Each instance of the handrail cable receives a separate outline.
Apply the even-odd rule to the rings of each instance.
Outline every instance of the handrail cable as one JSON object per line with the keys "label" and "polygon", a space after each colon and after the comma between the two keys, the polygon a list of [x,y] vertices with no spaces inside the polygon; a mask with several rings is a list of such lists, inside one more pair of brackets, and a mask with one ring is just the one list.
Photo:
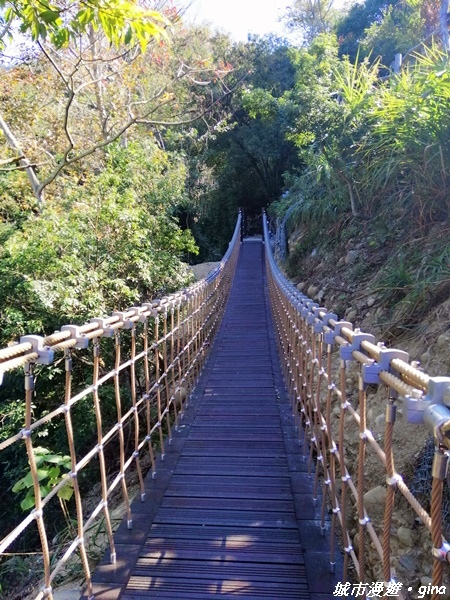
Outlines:
{"label": "handrail cable", "polygon": [[[319,479],[323,480],[322,513],[322,532],[324,528],[328,501],[332,510],[331,534],[333,540],[338,524],[341,529],[344,551],[343,582],[348,580],[349,561],[353,562],[360,582],[367,585],[368,538],[382,561],[385,586],[394,585],[396,575],[391,563],[391,530],[395,492],[400,492],[431,534],[433,571],[432,576],[432,600],[438,600],[438,586],[442,585],[443,563],[450,562],[450,548],[442,533],[442,488],[446,473],[449,446],[447,433],[450,429],[450,377],[431,377],[417,368],[417,363],[410,363],[408,354],[400,350],[388,348],[371,335],[354,328],[352,323],[344,321],[303,294],[281,273],[273,256],[267,219],[264,214],[264,239],[270,298],[278,339],[279,352],[287,388],[296,422],[303,437],[303,452],[309,447],[309,471],[316,456],[314,497],[317,498]],[[433,478],[430,515],[422,506],[395,470],[393,436],[398,394],[402,397],[409,422],[426,423],[434,435],[436,448],[432,474]],[[387,486],[382,529],[372,524],[364,498],[366,454],[371,448],[385,468]],[[383,385],[387,390],[384,443],[382,448],[367,425],[367,385]],[[359,365],[357,406],[353,406],[348,399],[347,364],[353,360]],[[348,459],[349,429],[348,418],[359,428],[358,454],[355,469]],[[352,540],[350,532],[353,519],[358,523],[358,533]],[[334,568],[334,541],[331,547],[330,564]],[[334,416],[335,401],[339,407],[339,422]],[[398,597],[405,598],[399,584]]]}
{"label": "handrail cable", "polygon": [[[165,432],[170,444],[173,426],[177,428],[191,392],[198,378],[215,334],[218,330],[230,291],[240,247],[241,214],[239,215],[231,242],[220,264],[204,279],[179,292],[106,317],[98,317],[83,325],[65,325],[59,331],[45,337],[31,335],[22,337],[19,343],[0,350],[0,385],[4,374],[23,366],[25,377],[25,415],[23,428],[11,437],[0,441],[0,452],[15,444],[25,446],[34,492],[34,508],[0,540],[0,557],[35,521],[38,529],[43,561],[43,585],[35,600],[53,599],[52,582],[74,553],[78,552],[86,580],[86,593],[91,599],[93,591],[85,537],[98,516],[103,516],[110,547],[110,559],[113,564],[116,560],[110,502],[114,490],[121,489],[129,529],[133,524],[128,475],[132,470],[137,476],[141,501],[145,500],[143,469],[148,468],[156,475],[155,450],[158,446],[162,459],[165,452]],[[62,475],[51,490],[42,491],[36,453],[41,435],[45,433],[44,426],[59,418],[65,421],[66,442],[70,457],[70,471]],[[72,486],[76,512],[76,535],[65,544],[62,552],[54,551],[45,520],[52,499],[67,486]],[[61,405],[36,417],[35,365],[51,365],[57,352],[62,352],[65,371]],[[81,453],[78,432],[74,429],[74,410],[86,410],[90,400],[95,418],[96,435],[95,446]],[[87,516],[79,475],[91,464],[98,466],[101,498]],[[72,394],[75,364],[80,365],[79,357],[92,365],[92,382]],[[106,431],[105,403],[108,397],[113,399],[115,423]],[[118,446],[116,472],[112,473],[112,464],[106,464],[106,451],[113,442]],[[109,355],[111,364],[105,364]]]}

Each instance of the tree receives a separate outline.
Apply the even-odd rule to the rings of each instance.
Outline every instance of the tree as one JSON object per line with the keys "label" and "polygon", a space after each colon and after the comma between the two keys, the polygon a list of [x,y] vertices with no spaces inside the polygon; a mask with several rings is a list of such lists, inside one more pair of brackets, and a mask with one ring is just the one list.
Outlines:
{"label": "tree", "polygon": [[0,0],[0,9],[5,9],[3,21],[4,25],[0,33],[0,44],[4,46],[6,38],[12,38],[14,27],[17,21],[21,33],[29,33],[34,42],[49,40],[57,48],[62,48],[72,40],[87,32],[90,27],[96,31],[102,29],[109,42],[116,46],[140,44],[143,50],[152,38],[164,35],[164,29],[170,22],[159,12],[145,8],[132,0],[86,0],[68,3],[60,0]]}
{"label": "tree", "polygon": [[[32,156],[34,150],[24,146],[20,135],[12,130],[5,117],[1,117],[0,126],[14,155],[3,159],[3,165],[11,164],[26,171],[39,205],[43,204],[43,192],[63,171],[120,138],[132,127],[143,123],[147,129],[191,123],[209,113],[219,96],[230,92],[222,82],[230,67],[213,65],[203,56],[194,55],[189,62],[180,50],[186,43],[188,34],[179,24],[174,26],[179,39],[175,38],[170,44],[163,38],[161,29],[145,27],[147,11],[142,13],[142,29],[135,18],[131,27],[120,3],[117,25],[113,32],[113,22],[104,18],[101,9],[89,11],[89,20],[81,9],[69,23],[59,17],[48,21],[39,12],[39,18],[44,20],[42,32],[36,30],[25,20],[23,27],[31,28],[41,53],[37,63],[38,70],[45,61],[50,66],[56,79],[54,88],[60,95],[55,99],[59,108],[56,142],[53,148],[46,151],[46,162],[42,165],[41,156]],[[97,124],[92,128],[86,106],[95,111]],[[160,40],[149,43],[150,34],[159,36]],[[211,90],[209,97],[204,94],[204,87]],[[109,46],[110,42],[127,46]],[[41,164],[38,177],[36,164]],[[40,146],[34,142],[33,146],[36,150]],[[97,30],[101,23],[103,30]],[[48,36],[52,41],[44,41]]]}
{"label": "tree", "polygon": [[288,31],[299,32],[305,45],[310,45],[315,38],[321,34],[330,32],[333,28],[338,14],[334,6],[334,0],[295,0],[287,8],[285,13],[282,19]]}

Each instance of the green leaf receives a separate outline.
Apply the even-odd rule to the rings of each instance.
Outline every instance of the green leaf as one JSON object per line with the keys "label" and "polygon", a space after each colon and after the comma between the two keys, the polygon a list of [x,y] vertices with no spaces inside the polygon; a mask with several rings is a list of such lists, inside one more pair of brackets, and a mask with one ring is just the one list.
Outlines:
{"label": "green leaf", "polygon": [[132,39],[133,35],[132,29],[128,26],[127,30],[124,37],[124,43],[125,45],[129,45]]}
{"label": "green leaf", "polygon": [[20,491],[21,491],[27,487],[25,483],[25,478],[23,478],[16,482],[17,483],[13,486],[12,491],[13,493],[17,493]]}
{"label": "green leaf", "polygon": [[54,467],[49,469],[48,474],[48,478],[49,476],[50,480],[54,480],[59,478],[61,472],[59,467],[57,466]]}
{"label": "green leaf", "polygon": [[68,501],[70,500],[73,495],[74,491],[72,481],[70,481],[62,488],[58,491],[57,496],[62,499]]}
{"label": "green leaf", "polygon": [[23,511],[29,510],[30,509],[34,507],[35,505],[34,493],[30,492],[32,493],[27,494],[27,495],[20,505]]}
{"label": "green leaf", "polygon": [[41,12],[40,11],[39,16],[44,22],[48,24],[57,22],[59,18],[59,13],[55,11],[51,10],[45,10]]}
{"label": "green leaf", "polygon": [[6,23],[7,23],[11,22],[14,17],[14,11],[12,7],[8,7],[10,8],[7,8],[4,14],[4,18]]}

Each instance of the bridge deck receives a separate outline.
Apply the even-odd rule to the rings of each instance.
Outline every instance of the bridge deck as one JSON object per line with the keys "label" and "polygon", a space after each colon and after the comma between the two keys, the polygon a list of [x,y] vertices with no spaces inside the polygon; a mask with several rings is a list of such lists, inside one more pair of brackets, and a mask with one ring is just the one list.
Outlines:
{"label": "bridge deck", "polygon": [[180,427],[164,460],[160,462],[156,479],[147,478],[147,498],[145,502],[135,501],[133,529],[128,531],[124,522],[116,533],[117,565],[109,565],[106,558],[94,574],[94,598],[104,600],[138,600],[159,598],[204,600],[212,598],[262,600],[301,599],[328,600],[340,575],[330,576],[326,537],[321,537],[318,525],[319,509],[312,506],[312,482],[306,471],[287,401],[283,400],[281,372],[278,362],[265,289],[262,243],[244,240],[228,308],[208,362]]}

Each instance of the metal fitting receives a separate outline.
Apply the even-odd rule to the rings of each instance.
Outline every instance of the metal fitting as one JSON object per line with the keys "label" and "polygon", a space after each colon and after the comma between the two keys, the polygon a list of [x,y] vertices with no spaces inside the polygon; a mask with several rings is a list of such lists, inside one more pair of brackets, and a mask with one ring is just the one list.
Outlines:
{"label": "metal fitting", "polygon": [[88,347],[89,343],[89,338],[87,338],[85,334],[80,331],[80,327],[75,325],[65,325],[61,327],[61,331],[69,331],[71,339],[76,339],[76,344],[74,347],[78,349],[84,349]]}
{"label": "metal fitting", "polygon": [[403,351],[394,349],[388,349],[383,347],[379,347],[379,360],[371,364],[362,365],[362,375],[364,383],[371,384],[377,384],[381,383],[379,376],[381,372],[393,372],[390,362],[394,359],[399,359],[405,362],[409,362],[409,354]]}
{"label": "metal fitting", "polygon": [[355,330],[352,341],[346,345],[340,347],[340,358],[349,361],[354,360],[353,351],[361,351],[361,344],[363,341],[367,341],[371,343],[375,343],[375,337],[370,334],[362,333],[358,330]]}
{"label": "metal fitting", "polygon": [[397,408],[395,404],[389,402],[386,407],[385,420],[386,423],[395,423],[396,419],[396,412]]}
{"label": "metal fitting", "polygon": [[415,424],[420,424],[424,423],[426,409],[432,405],[442,405],[450,408],[450,377],[439,376],[430,378],[428,384],[428,392],[425,396],[419,391],[410,396],[405,396],[405,404],[407,413],[407,422]]}
{"label": "metal fitting", "polygon": [[103,330],[102,337],[112,337],[114,334],[114,329],[111,328],[110,324],[106,323],[106,319],[104,318],[94,318],[90,320],[90,323],[96,324],[98,328]]}
{"label": "metal fitting", "polygon": [[323,317],[322,319],[324,326],[331,327],[329,324],[330,319],[331,320],[338,321],[338,316],[334,313],[329,313],[327,312]]}
{"label": "metal fitting", "polygon": [[34,361],[37,364],[42,364],[47,365],[52,363],[54,359],[54,351],[49,347],[44,344],[44,339],[42,336],[32,335],[27,335],[20,338],[20,343],[28,343],[32,345],[32,348],[30,352],[38,354],[38,359]]}
{"label": "metal fitting", "polygon": [[334,329],[326,332],[324,338],[325,343],[330,344],[334,344],[336,336],[340,336],[341,332],[343,328],[347,328],[353,331],[353,325],[351,322],[343,321],[339,321],[335,323]]}
{"label": "metal fitting", "polygon": [[442,444],[448,448],[450,448],[450,410],[445,406],[441,404],[433,404],[428,406],[423,414],[423,421],[428,429],[433,435],[436,445]]}
{"label": "metal fitting", "polygon": [[448,542],[444,542],[441,548],[437,548],[433,547],[432,550],[432,555],[433,557],[441,562],[450,562],[450,545]]}
{"label": "metal fitting", "polygon": [[448,454],[439,447],[436,447],[433,461],[432,470],[432,477],[442,481],[446,480],[448,472]]}
{"label": "metal fitting", "polygon": [[395,474],[391,477],[386,477],[386,484],[391,487],[396,488],[398,487],[398,483],[402,482],[403,478],[397,473],[393,473]]}
{"label": "metal fitting", "polygon": [[[158,316],[157,303],[155,302],[151,302],[153,303],[145,303],[140,307],[141,309],[141,313],[139,319],[140,322],[145,322],[148,318],[149,316],[155,318]],[[141,314],[145,312],[149,312],[149,315],[147,315]]]}
{"label": "metal fitting", "polygon": [[121,329],[128,330],[132,328],[134,324],[132,321],[131,321],[126,317],[125,316],[125,312],[121,311],[117,311],[117,312],[112,313],[112,317],[116,317],[118,318],[121,325]]}

